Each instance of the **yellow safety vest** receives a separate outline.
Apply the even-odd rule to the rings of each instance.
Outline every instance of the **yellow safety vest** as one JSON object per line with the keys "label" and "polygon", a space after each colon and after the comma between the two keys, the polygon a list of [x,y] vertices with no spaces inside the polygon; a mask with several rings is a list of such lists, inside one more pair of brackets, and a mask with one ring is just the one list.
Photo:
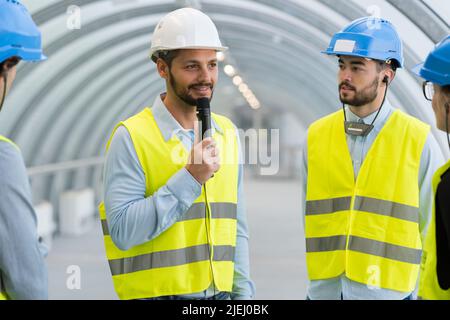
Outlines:
{"label": "yellow safety vest", "polygon": [[[422,259],[418,296],[422,299],[433,300],[450,300],[450,290],[443,290],[440,286],[438,280],[436,268],[437,268],[436,229],[436,216],[435,205],[433,205],[432,217],[425,241],[424,252]],[[433,178],[433,192],[436,194],[438,186],[441,181],[441,177],[450,167],[450,162],[439,169],[435,174]]]}
{"label": "yellow safety vest", "polygon": [[347,144],[342,110],[312,123],[308,133],[308,167],[305,226],[307,271],[311,280],[319,280],[337,277],[344,273],[349,279],[369,286],[407,292],[414,291],[418,275],[422,248],[419,229],[419,194],[418,179],[421,155],[430,128],[426,124],[397,110],[391,115],[368,152],[356,180]]}
{"label": "yellow safety vest", "polygon": [[[9,300],[9,299],[5,291],[5,287],[4,289],[1,273],[0,271],[0,300]],[[5,137],[0,135],[0,141],[3,141],[8,143],[12,145],[16,148],[19,149],[17,145],[15,144],[10,140]]]}
{"label": "yellow safety vest", "polygon": [[6,293],[6,291],[4,287],[1,275],[0,273],[0,300],[9,300],[9,298]]}
{"label": "yellow safety vest", "polygon": [[[232,292],[237,228],[238,148],[235,129],[231,121],[224,117],[212,113],[213,118],[222,130],[223,134],[215,132],[213,136],[221,153],[221,168],[207,183],[207,197],[210,215],[205,219],[205,198],[204,189],[199,197],[181,219],[156,238],[150,241],[123,251],[116,246],[109,235],[105,209],[102,202],[99,207],[103,230],[106,253],[111,271],[115,289],[120,299],[134,299],[173,295],[180,295],[196,293],[205,290],[214,282],[219,291]],[[189,153],[175,135],[166,142],[163,137],[150,109],[146,109],[118,125],[111,136],[119,126],[124,126],[129,133],[146,178],[146,197],[150,196],[167,183],[172,176],[186,165]],[[208,242],[207,229],[209,233],[209,245]]]}

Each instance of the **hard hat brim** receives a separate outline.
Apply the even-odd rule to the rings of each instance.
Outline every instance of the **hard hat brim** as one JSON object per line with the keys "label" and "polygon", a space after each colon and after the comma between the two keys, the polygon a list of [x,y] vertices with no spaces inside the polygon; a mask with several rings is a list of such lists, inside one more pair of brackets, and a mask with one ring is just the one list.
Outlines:
{"label": "hard hat brim", "polygon": [[321,51],[321,53],[326,55],[333,56],[349,56],[363,58],[374,60],[385,61],[375,57],[369,56],[365,54],[361,54],[352,52],[340,51],[331,51],[333,52],[327,51]]}
{"label": "hard hat brim", "polygon": [[450,85],[450,77],[445,75],[440,74],[432,70],[428,69],[425,67],[425,63],[421,63],[410,70],[419,77],[427,81],[431,82],[440,86],[446,86]]}
{"label": "hard hat brim", "polygon": [[175,48],[160,47],[152,48],[149,55],[151,59],[151,57],[157,52],[162,51],[184,50],[187,49],[187,50],[191,49],[208,50],[214,50],[218,52],[223,52],[228,50],[230,48],[226,47],[220,47],[200,46],[189,46],[187,47],[173,47]]}
{"label": "hard hat brim", "polygon": [[398,68],[403,68],[403,64],[401,64],[398,60],[394,58],[390,58],[386,60],[383,56],[383,58],[374,56],[372,56],[365,54],[361,54],[352,52],[338,51],[321,51],[321,53],[330,56],[348,56],[362,58],[373,60],[381,61],[383,62],[392,61],[396,61],[398,65],[397,69]]}
{"label": "hard hat brim", "polygon": [[39,62],[44,61],[48,59],[48,57],[43,54],[41,54],[40,57],[34,58],[22,58],[23,61],[34,62]]}
{"label": "hard hat brim", "polygon": [[35,50],[20,48],[13,48],[11,47],[6,50],[5,51],[0,53],[0,62],[1,62],[13,57],[17,57],[24,61],[35,62],[43,61],[47,59],[47,57],[43,54],[41,50]]}
{"label": "hard hat brim", "polygon": [[411,69],[411,73],[412,72],[416,75],[422,78],[423,78],[421,74],[421,71],[424,65],[424,63],[421,63],[417,65]]}
{"label": "hard hat brim", "polygon": [[368,58],[373,59],[375,58],[371,58],[365,55],[360,54],[352,52],[338,51],[321,51],[321,53],[330,56],[350,56],[364,58]]}

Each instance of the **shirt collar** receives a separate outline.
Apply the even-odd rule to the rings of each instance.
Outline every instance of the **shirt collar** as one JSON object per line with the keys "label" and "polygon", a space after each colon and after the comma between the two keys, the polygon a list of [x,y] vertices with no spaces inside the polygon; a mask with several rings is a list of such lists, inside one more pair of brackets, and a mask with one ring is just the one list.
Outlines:
{"label": "shirt collar", "polygon": [[[180,132],[185,132],[192,131],[184,129],[168,110],[166,106],[164,105],[163,100],[166,94],[167,93],[162,93],[156,97],[152,107],[152,112],[155,120],[162,134],[165,141],[168,141],[172,136],[177,134]],[[212,122],[212,135],[216,130],[219,134],[223,134],[222,130],[211,116]]]}
{"label": "shirt collar", "polygon": [[[363,121],[366,124],[371,124],[372,122],[375,118],[377,114],[378,110],[374,112],[363,118],[361,118],[353,113],[347,105],[346,110],[347,121],[354,122],[359,122]],[[377,119],[374,124],[374,127],[377,128],[383,125],[388,117],[392,110],[392,107],[387,98],[379,114]]]}

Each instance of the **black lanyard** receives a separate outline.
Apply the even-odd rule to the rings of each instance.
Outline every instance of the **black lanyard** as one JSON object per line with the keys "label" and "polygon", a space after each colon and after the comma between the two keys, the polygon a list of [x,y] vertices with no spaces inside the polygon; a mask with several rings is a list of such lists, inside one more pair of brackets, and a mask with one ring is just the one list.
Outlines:
{"label": "black lanyard", "polygon": [[388,87],[388,83],[386,83],[386,87],[383,100],[381,105],[374,119],[370,125],[368,124],[351,121],[347,121],[347,119],[345,109],[345,104],[343,104],[344,120],[345,132],[350,135],[357,136],[366,136],[372,131],[374,127],[374,123],[378,116],[385,102],[387,94]]}

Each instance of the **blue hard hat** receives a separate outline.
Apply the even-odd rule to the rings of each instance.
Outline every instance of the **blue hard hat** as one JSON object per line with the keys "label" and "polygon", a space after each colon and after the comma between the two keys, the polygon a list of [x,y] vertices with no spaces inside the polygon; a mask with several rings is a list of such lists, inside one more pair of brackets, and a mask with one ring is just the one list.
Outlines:
{"label": "blue hard hat", "polygon": [[342,30],[334,35],[327,50],[321,52],[330,55],[340,55],[353,56],[372,59],[387,62],[391,61],[396,61],[396,67],[402,68],[404,64],[403,49],[402,42],[394,26],[388,20],[372,17],[364,17],[354,21]]}
{"label": "blue hard hat", "polygon": [[449,35],[437,45],[435,49],[430,53],[424,63],[419,64],[412,69],[412,72],[423,78],[427,81],[437,84],[441,86],[445,86],[450,85],[450,35]]}
{"label": "blue hard hat", "polygon": [[46,59],[46,56],[43,54],[41,44],[41,34],[25,6],[16,0],[0,0],[0,63],[12,57],[18,57],[26,61],[41,61]]}

